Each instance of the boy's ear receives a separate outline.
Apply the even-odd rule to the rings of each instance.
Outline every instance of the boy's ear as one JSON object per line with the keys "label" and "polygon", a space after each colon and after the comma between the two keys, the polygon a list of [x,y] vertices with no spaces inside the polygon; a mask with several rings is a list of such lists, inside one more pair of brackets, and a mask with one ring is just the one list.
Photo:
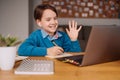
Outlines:
{"label": "boy's ear", "polygon": [[40,26],[41,26],[41,24],[40,20],[36,20],[37,25]]}

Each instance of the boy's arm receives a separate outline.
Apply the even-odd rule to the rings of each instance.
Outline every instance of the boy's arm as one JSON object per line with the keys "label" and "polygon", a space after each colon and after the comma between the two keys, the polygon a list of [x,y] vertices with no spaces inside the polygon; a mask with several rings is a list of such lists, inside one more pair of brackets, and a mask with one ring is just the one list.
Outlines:
{"label": "boy's arm", "polygon": [[44,47],[39,47],[32,45],[30,44],[32,43],[29,43],[26,41],[22,43],[18,49],[18,55],[23,56],[45,56],[47,52],[46,53],[47,49]]}
{"label": "boy's arm", "polygon": [[45,56],[47,53],[47,48],[45,47],[38,47],[38,45],[39,43],[40,45],[39,40],[41,40],[40,34],[39,31],[35,31],[37,32],[33,32],[28,38],[29,39],[27,39],[22,43],[18,49],[18,55],[23,56]]}

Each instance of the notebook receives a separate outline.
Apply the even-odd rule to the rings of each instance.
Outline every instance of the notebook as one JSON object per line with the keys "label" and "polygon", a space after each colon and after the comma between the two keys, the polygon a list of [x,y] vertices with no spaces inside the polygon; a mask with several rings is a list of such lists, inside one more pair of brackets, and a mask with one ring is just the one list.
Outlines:
{"label": "notebook", "polygon": [[64,57],[71,56],[73,55],[68,53],[64,53],[62,54],[53,56],[47,55],[44,57],[53,58],[59,58]]}
{"label": "notebook", "polygon": [[18,67],[14,72],[16,74],[27,74],[25,75],[32,74],[42,74],[40,75],[44,74],[42,75],[50,74],[54,74],[54,62],[51,60],[42,60],[28,59],[24,59]]}
{"label": "notebook", "polygon": [[120,58],[120,25],[119,27],[117,26],[95,26],[91,27],[91,29],[88,40],[87,45],[85,50],[84,55],[79,55],[67,57],[59,58],[57,58],[58,60],[69,63],[79,66],[85,66],[101,63],[117,60],[119,60]]}

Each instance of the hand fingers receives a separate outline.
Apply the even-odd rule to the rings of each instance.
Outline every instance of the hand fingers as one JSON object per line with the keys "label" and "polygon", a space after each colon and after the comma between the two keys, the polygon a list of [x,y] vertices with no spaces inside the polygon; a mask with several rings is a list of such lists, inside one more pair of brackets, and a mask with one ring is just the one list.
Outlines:
{"label": "hand fingers", "polygon": [[76,24],[77,23],[73,20],[71,21],[69,21],[69,29],[74,28]]}
{"label": "hand fingers", "polygon": [[68,35],[69,33],[69,31],[66,27],[66,31]]}
{"label": "hand fingers", "polygon": [[69,29],[71,29],[71,21],[69,21]]}
{"label": "hand fingers", "polygon": [[75,21],[73,20],[72,20],[72,27],[73,29],[75,25]]}
{"label": "hand fingers", "polygon": [[78,31],[80,31],[82,27],[81,25],[77,30]]}
{"label": "hand fingers", "polygon": [[63,53],[64,52],[63,48],[59,47],[59,50]]}
{"label": "hand fingers", "polygon": [[76,29],[77,29],[77,22],[73,20],[71,21],[69,21],[69,29],[73,28]]}
{"label": "hand fingers", "polygon": [[54,46],[54,50],[56,55],[64,53],[64,52],[63,48],[62,48],[58,46]]}
{"label": "hand fingers", "polygon": [[75,24],[74,28],[77,29],[77,22],[75,22]]}
{"label": "hand fingers", "polygon": [[61,54],[65,52],[64,51],[63,48],[59,47],[58,48],[57,52],[58,50],[57,54]]}

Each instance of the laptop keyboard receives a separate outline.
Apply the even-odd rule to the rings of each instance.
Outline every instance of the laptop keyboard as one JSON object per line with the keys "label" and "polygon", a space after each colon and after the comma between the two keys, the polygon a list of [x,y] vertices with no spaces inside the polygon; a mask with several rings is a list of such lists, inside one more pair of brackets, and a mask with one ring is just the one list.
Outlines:
{"label": "laptop keyboard", "polygon": [[81,64],[83,57],[83,55],[74,55],[76,56],[71,56],[67,57],[57,58],[57,60],[61,60],[60,61],[72,64],[78,66]]}

